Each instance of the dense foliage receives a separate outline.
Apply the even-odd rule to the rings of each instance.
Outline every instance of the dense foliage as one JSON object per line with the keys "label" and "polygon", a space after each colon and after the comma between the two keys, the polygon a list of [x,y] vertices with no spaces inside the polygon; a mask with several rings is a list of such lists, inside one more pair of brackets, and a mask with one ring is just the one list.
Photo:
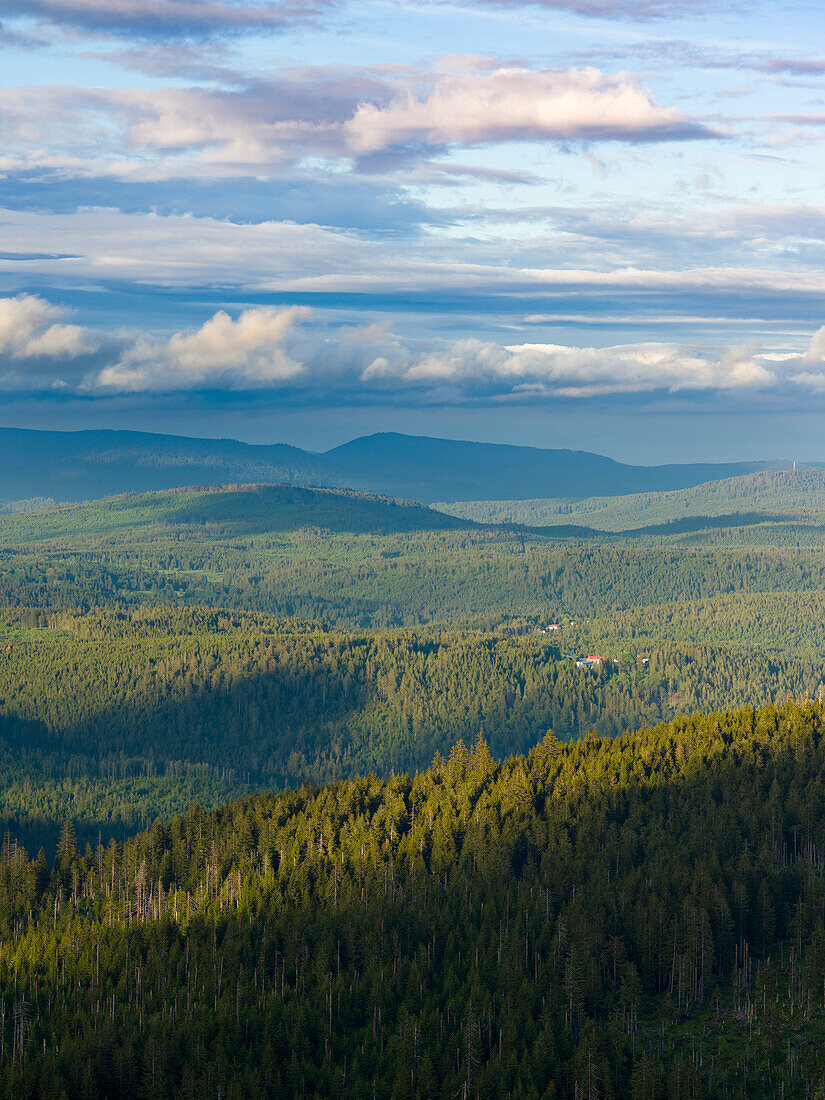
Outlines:
{"label": "dense foliage", "polygon": [[[467,524],[419,507],[348,493],[262,487],[143,495],[0,516],[0,917],[0,1095],[14,1097],[443,1097],[708,1098],[825,1096],[825,710],[825,556],[813,513],[801,523],[720,524],[674,535],[589,539]],[[590,652],[608,659],[580,669],[573,658]]]}
{"label": "dense foliage", "polygon": [[[521,617],[539,619],[558,609],[575,616],[738,593],[825,591],[825,559],[822,528],[794,523],[717,527],[678,536],[686,545],[667,544],[665,537],[646,542],[562,538],[562,528],[535,531],[467,526],[431,510],[352,494],[271,487],[262,489],[133,495],[98,503],[0,517],[0,606],[90,608],[140,603],[206,605],[325,621],[338,627],[410,627],[428,623],[494,625]],[[757,532],[767,545],[736,545]]]}
{"label": "dense foliage", "polygon": [[825,1080],[825,896],[823,892],[825,716],[816,704],[697,717],[614,739],[587,736],[566,747],[549,735],[528,755],[496,764],[480,739],[471,752],[460,745],[418,777],[366,778],[279,796],[256,796],[206,816],[198,807],[121,845],[77,853],[71,827],[64,828],[53,868],[7,843],[0,875],[0,1054],[4,1096],[291,1096],[419,1097],[562,1096],[702,1097],[769,1096],[815,1096]]}
{"label": "dense foliage", "polygon": [[669,643],[732,647],[768,654],[804,654],[816,662],[825,649],[825,592],[813,590],[800,592],[727,594],[699,600],[687,600],[618,609],[605,609],[588,618],[564,619],[554,637],[562,647],[612,653],[628,649],[632,652],[647,653],[647,647]]}
{"label": "dense foliage", "polygon": [[84,838],[114,835],[184,810],[195,799],[209,807],[256,787],[278,788],[368,773],[420,769],[460,738],[471,741],[481,732],[496,757],[532,748],[551,727],[564,740],[590,730],[612,735],[682,713],[824,693],[821,658],[768,657],[758,651],[661,644],[645,651],[646,659],[614,648],[601,666],[583,670],[546,635],[433,630],[347,633],[237,612],[142,608],[130,611],[85,613],[19,611],[0,616],[0,809],[10,827],[29,844],[53,846],[56,821],[71,815]]}

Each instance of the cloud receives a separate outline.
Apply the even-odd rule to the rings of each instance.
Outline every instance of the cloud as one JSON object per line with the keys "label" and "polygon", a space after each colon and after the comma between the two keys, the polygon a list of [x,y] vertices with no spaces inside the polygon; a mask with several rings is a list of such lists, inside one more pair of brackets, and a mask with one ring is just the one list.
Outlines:
{"label": "cloud", "polygon": [[89,89],[55,86],[0,89],[0,171],[51,172],[78,178],[112,177],[127,180],[202,179],[279,174],[309,156],[349,162],[351,154],[345,144],[343,126],[361,102],[390,95],[386,80],[373,78],[361,71],[314,70],[289,74],[241,89],[171,87],[156,89]]}
{"label": "cloud", "polygon": [[[307,275],[328,275],[381,265],[379,247],[351,232],[289,222],[242,224],[215,218],[197,218],[187,215],[123,214],[114,209],[79,210],[69,218],[60,214],[7,211],[0,213],[0,234],[9,253],[34,252],[33,243],[48,241],[63,258],[41,259],[32,264],[39,273],[64,279],[129,280],[148,286],[261,286],[265,281],[291,279]],[[24,261],[0,259],[0,270],[18,270],[28,266]]]}
{"label": "cloud", "polygon": [[[264,32],[279,32],[318,18],[334,4],[329,0],[293,0],[284,2],[237,0],[5,0],[4,11],[7,17],[39,20],[47,25],[67,28],[81,34],[116,36],[130,39],[159,40],[179,39],[198,40]],[[605,19],[652,20],[701,14],[714,6],[707,0],[520,0],[529,6],[573,12],[578,15]],[[483,6],[506,8],[514,6],[507,0],[480,0]]]}
{"label": "cloud", "polygon": [[765,351],[755,346],[730,346],[713,352],[664,342],[632,343],[601,348],[531,343],[508,345],[472,338],[432,342],[429,346],[394,335],[385,323],[340,331],[333,339],[320,330],[301,331],[298,322],[314,320],[310,310],[249,309],[234,322],[224,313],[219,313],[193,334],[178,333],[166,343],[154,346],[141,342],[85,384],[89,390],[162,392],[200,387],[321,390],[330,404],[343,398],[347,403],[390,397],[398,401],[449,404],[519,402],[535,400],[604,398],[612,396],[717,392],[753,393],[790,386],[825,393],[825,327],[816,334],[803,354]]}
{"label": "cloud", "polygon": [[765,72],[803,76],[816,76],[825,74],[825,60],[819,59],[809,59],[790,57],[772,57],[756,63],[754,67]]}
{"label": "cloud", "polygon": [[748,42],[747,47],[738,49],[724,39],[713,43],[707,40],[665,37],[661,38],[651,37],[642,39],[617,38],[578,52],[575,56],[581,61],[587,62],[597,58],[602,65],[606,60],[623,61],[631,59],[634,66],[646,69],[661,67],[671,72],[674,68],[706,70],[734,70],[765,73],[778,77],[815,77],[825,73],[825,61],[820,57],[803,56],[796,54],[778,54]]}
{"label": "cloud", "polygon": [[152,391],[172,391],[208,385],[222,385],[227,388],[276,385],[295,378],[305,367],[288,353],[287,346],[297,322],[311,318],[311,310],[299,307],[283,308],[255,308],[244,311],[235,321],[224,311],[220,311],[193,333],[175,333],[167,342],[158,344],[142,338],[126,349],[115,364],[106,367],[87,385],[121,392]]}
{"label": "cloud", "polygon": [[397,146],[468,146],[514,140],[542,141],[560,139],[648,141],[705,138],[719,135],[689,117],[677,107],[658,107],[627,73],[608,77],[595,68],[563,71],[504,67],[485,72],[441,74],[421,98],[408,91],[386,104],[362,103],[345,126],[348,144],[356,152],[369,153]]}
{"label": "cloud", "polygon": [[790,381],[799,387],[817,394],[825,394],[825,326],[822,326],[812,337],[806,350],[800,358],[792,357],[787,361],[791,368]]}
{"label": "cloud", "polygon": [[[711,348],[664,342],[637,342],[601,347],[537,343],[508,344],[471,337],[452,339],[415,338],[394,333],[389,322],[335,328],[307,307],[250,307],[233,317],[221,309],[198,328],[178,331],[165,338],[124,332],[106,335],[63,322],[64,311],[31,294],[0,299],[0,350],[7,369],[0,373],[0,388],[52,393],[55,388],[92,398],[115,394],[258,391],[330,405],[368,403],[372,401],[447,405],[503,403],[708,392],[748,394],[801,390],[825,394],[825,326],[817,330],[803,351],[736,345]],[[78,361],[68,375],[61,365],[68,357]],[[36,370],[21,369],[22,361],[36,361]]]}
{"label": "cloud", "polygon": [[[0,212],[0,236],[11,259],[0,258],[0,270],[18,281],[28,276],[59,281],[64,288],[79,285],[139,290],[136,301],[143,310],[154,288],[174,288],[185,293],[173,302],[155,291],[152,311],[170,313],[205,293],[213,300],[285,301],[351,310],[418,311],[422,300],[430,303],[429,312],[446,318],[456,307],[477,313],[475,324],[487,328],[493,315],[568,314],[624,316],[626,323],[641,323],[652,313],[714,316],[722,329],[724,318],[781,318],[806,324],[819,317],[825,282],[820,256],[792,248],[795,219],[772,215],[765,221],[756,209],[752,223],[708,221],[684,232],[689,245],[683,259],[673,242],[683,226],[677,218],[669,227],[663,216],[624,223],[574,223],[521,241],[510,236],[444,234],[422,237],[362,233],[282,221],[241,224],[223,219],[79,209],[70,216],[25,210]],[[817,210],[802,209],[799,231],[816,232]],[[47,241],[54,258],[22,259],[26,253],[38,253]]]}
{"label": "cloud", "polygon": [[491,390],[500,397],[521,400],[533,397],[578,398],[659,391],[757,389],[773,384],[777,377],[746,348],[730,348],[715,358],[667,343],[642,343],[600,348],[541,344],[499,345],[468,338],[417,358],[376,358],[364,371],[364,381],[397,379],[409,385],[454,385]]}
{"label": "cloud", "polygon": [[722,135],[676,107],[658,105],[630,74],[606,75],[594,68],[563,70],[491,66],[489,60],[451,58],[449,71],[438,69],[317,67],[290,71],[237,88],[83,89],[56,86],[0,89],[0,171],[52,171],[83,178],[107,176],[130,180],[272,175],[282,173],[309,157],[346,167],[359,160],[385,172],[397,170],[399,151],[408,160],[430,162],[432,154],[450,147],[467,147],[517,141],[618,141],[631,143],[715,138]]}
{"label": "cloud", "polygon": [[130,39],[200,39],[265,31],[281,31],[315,18],[330,5],[320,0],[292,0],[286,3],[274,3],[268,0],[259,3],[227,2],[220,0],[4,0],[4,15],[38,19],[52,25],[70,28],[81,33],[120,36]]}
{"label": "cloud", "polygon": [[28,294],[22,294],[14,297],[0,298],[0,362],[4,359],[17,360],[43,358],[55,359],[74,358],[92,351],[98,344],[90,330],[64,321],[67,311],[49,303],[39,296]]}
{"label": "cloud", "polygon": [[[77,214],[92,207],[116,209],[126,215],[145,214],[204,217],[237,223],[257,223],[287,221],[382,234],[416,234],[422,225],[442,224],[453,219],[438,209],[429,209],[421,200],[411,198],[396,181],[341,173],[326,173],[319,178],[310,172],[292,173],[276,179],[244,178],[228,188],[224,180],[188,180],[185,187],[173,180],[146,182],[105,178],[79,180],[52,173],[34,180],[29,173],[17,173],[0,178],[0,209],[24,211],[40,210],[60,214]],[[0,250],[0,259],[41,260],[70,257],[33,249],[20,254]]]}
{"label": "cloud", "polygon": [[815,366],[825,369],[825,326],[823,326],[813,336],[803,357],[803,363],[807,366]]}
{"label": "cloud", "polygon": [[821,126],[825,125],[825,112],[817,113],[795,113],[775,114],[771,116],[771,120],[809,126]]}
{"label": "cloud", "polygon": [[[614,208],[524,207],[515,213],[490,207],[480,213],[492,220],[519,217],[529,220],[545,219],[567,236],[568,251],[589,241],[603,249],[606,242],[624,249],[639,262],[655,257],[668,257],[672,264],[683,255],[686,263],[697,264],[701,256],[717,255],[720,262],[726,258],[730,264],[758,254],[775,257],[781,248],[786,251],[785,263],[790,263],[800,241],[815,246],[825,240],[825,206],[801,203],[761,203],[724,205],[715,209],[693,209],[687,214],[670,209],[618,210]],[[452,214],[458,220],[459,211]]]}
{"label": "cloud", "polygon": [[[655,20],[667,18],[681,18],[702,14],[717,6],[708,0],[522,0],[526,5],[552,10],[568,11],[578,15],[603,19],[636,21]],[[513,8],[518,0],[479,0],[480,5],[502,9]]]}
{"label": "cloud", "polygon": [[0,22],[0,44],[16,49],[35,50],[46,44],[46,36],[41,32],[37,34],[31,34],[11,29],[7,24]]}

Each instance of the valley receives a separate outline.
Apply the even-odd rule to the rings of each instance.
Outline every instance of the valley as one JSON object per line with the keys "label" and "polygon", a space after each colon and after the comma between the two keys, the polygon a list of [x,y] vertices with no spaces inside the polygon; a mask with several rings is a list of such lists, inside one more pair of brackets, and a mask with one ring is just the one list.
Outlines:
{"label": "valley", "polygon": [[429,506],[358,489],[255,483],[121,493],[74,504],[42,500],[0,516],[0,823],[6,839],[0,869],[0,999],[11,1006],[0,1053],[5,1093],[12,1096],[381,1095],[579,1095],[597,1079],[601,1096],[770,1096],[778,1072],[791,1096],[807,1096],[821,1068],[825,820],[820,796],[825,725],[825,550],[821,473],[763,470],[662,493]]}

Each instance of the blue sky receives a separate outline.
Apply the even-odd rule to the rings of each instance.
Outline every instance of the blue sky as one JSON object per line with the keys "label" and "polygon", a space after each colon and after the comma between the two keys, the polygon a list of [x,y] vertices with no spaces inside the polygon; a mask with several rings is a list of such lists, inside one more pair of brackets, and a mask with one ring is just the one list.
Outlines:
{"label": "blue sky", "polygon": [[4,0],[0,25],[0,422],[60,428],[121,426],[325,447],[370,430],[391,430],[590,449],[637,460],[778,456],[825,459],[825,198],[825,19],[820,5],[672,0],[361,2],[234,0]]}

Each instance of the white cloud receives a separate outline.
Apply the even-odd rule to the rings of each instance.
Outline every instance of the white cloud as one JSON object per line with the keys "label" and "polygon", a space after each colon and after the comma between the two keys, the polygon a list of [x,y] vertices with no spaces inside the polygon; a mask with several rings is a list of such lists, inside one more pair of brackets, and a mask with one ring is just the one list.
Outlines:
{"label": "white cloud", "polygon": [[[0,349],[7,362],[37,359],[37,369],[25,374],[13,368],[0,375],[2,388],[20,389],[23,377],[32,389],[61,386],[89,394],[183,391],[197,389],[256,389],[314,391],[333,405],[341,394],[347,402],[393,395],[404,400],[451,403],[599,397],[609,395],[710,391],[743,393],[801,388],[825,393],[825,326],[815,333],[804,350],[742,346],[703,349],[666,342],[645,342],[599,347],[538,343],[503,344],[475,338],[424,341],[399,336],[385,323],[329,330],[308,307],[253,307],[234,317],[220,310],[197,329],[177,332],[165,339],[121,333],[108,336],[61,321],[65,312],[34,296],[0,299]],[[60,362],[68,357],[79,360],[70,377],[60,374]]]}
{"label": "white cloud", "polygon": [[395,356],[378,358],[366,368],[362,377],[367,381],[380,378],[385,382],[392,378],[414,385],[431,384],[477,385],[495,388],[503,396],[581,397],[656,391],[759,389],[776,383],[776,374],[749,348],[731,348],[714,357],[666,343],[641,343],[600,348],[542,344],[500,345],[467,338],[417,358]]}
{"label": "white cloud", "polygon": [[797,386],[819,394],[825,393],[825,326],[823,326],[812,337],[804,354],[799,359],[793,358],[790,362],[789,380]]}
{"label": "white cloud", "polygon": [[144,391],[169,391],[214,385],[229,388],[249,386],[270,386],[284,383],[300,374],[305,367],[290,355],[287,346],[297,323],[311,317],[311,311],[302,307],[279,309],[263,307],[245,310],[235,321],[225,311],[219,311],[196,331],[175,333],[166,343],[158,343],[142,338],[126,349],[115,364],[108,366],[86,383],[87,387],[129,392]]}
{"label": "white cloud", "polygon": [[813,336],[804,355],[803,360],[806,365],[813,365],[825,367],[825,326],[823,326]]}
{"label": "white cloud", "polygon": [[27,293],[13,297],[0,298],[0,356],[15,360],[42,358],[73,358],[92,351],[97,342],[90,330],[74,324],[65,323],[66,310],[51,304],[39,296]]}
{"label": "white cloud", "polygon": [[349,146],[358,153],[369,153],[400,145],[463,146],[512,140],[607,139],[640,141],[712,136],[710,132],[677,108],[657,106],[629,74],[606,76],[594,68],[564,71],[503,67],[492,70],[440,74],[421,97],[409,89],[387,104],[362,103],[345,126]]}

